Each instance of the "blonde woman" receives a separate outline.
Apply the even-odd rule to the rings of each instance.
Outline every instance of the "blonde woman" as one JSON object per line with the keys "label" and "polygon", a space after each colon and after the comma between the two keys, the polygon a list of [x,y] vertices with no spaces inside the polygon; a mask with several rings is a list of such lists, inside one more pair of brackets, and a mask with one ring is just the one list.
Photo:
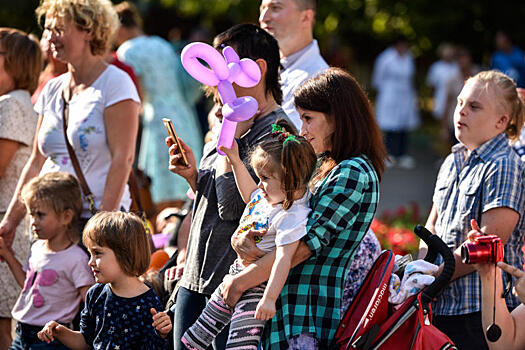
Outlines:
{"label": "blonde woman", "polygon": [[[31,156],[22,173],[15,193],[0,226],[0,234],[10,246],[16,229],[26,211],[19,199],[19,192],[22,186],[38,174],[59,171],[65,171],[77,176],[65,143],[63,119],[67,117],[67,137],[79,162],[80,168],[94,197],[94,205],[99,210],[109,210],[128,209],[131,201],[128,189],[126,185],[133,161],[138,124],[138,116],[140,101],[135,87],[126,73],[106,63],[103,56],[110,44],[110,40],[118,25],[118,18],[109,0],[42,0],[36,11],[39,18],[45,17],[45,30],[49,31],[49,39],[53,57],[68,64],[68,72],[48,82],[34,107],[39,115],[34,146]],[[84,198],[82,218],[86,221],[90,216],[89,201]],[[64,114],[65,99],[69,100],[68,116]]]}

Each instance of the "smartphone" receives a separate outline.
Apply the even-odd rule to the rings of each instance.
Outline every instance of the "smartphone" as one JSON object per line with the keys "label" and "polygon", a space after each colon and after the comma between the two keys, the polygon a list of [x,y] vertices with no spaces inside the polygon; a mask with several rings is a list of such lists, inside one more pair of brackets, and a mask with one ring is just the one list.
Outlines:
{"label": "smartphone", "polygon": [[171,120],[167,118],[163,118],[162,120],[167,131],[169,135],[172,139],[177,145],[178,147],[177,146],[178,151],[182,154],[182,161],[184,166],[188,166],[189,164],[184,152],[180,141],[178,138],[174,128]]}

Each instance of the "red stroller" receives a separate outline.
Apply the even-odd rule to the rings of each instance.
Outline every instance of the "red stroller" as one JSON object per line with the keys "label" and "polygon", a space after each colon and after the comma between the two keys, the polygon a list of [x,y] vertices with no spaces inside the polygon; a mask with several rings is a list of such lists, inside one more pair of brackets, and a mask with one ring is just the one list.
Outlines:
{"label": "red stroller", "polygon": [[444,242],[437,236],[432,234],[419,224],[413,231],[428,245],[428,252],[425,261],[434,262],[438,254],[442,255],[444,262],[444,269],[434,282],[418,294],[409,298],[395,311],[391,311],[391,307],[388,302],[389,290],[389,281],[393,271],[394,263],[394,255],[392,251],[384,251],[376,261],[371,269],[353,302],[345,314],[335,336],[336,348],[343,349],[412,349],[430,350],[441,349],[456,349],[450,339],[431,324],[432,320],[431,301],[440,294],[443,289],[449,282],[455,268],[455,262],[452,252]]}

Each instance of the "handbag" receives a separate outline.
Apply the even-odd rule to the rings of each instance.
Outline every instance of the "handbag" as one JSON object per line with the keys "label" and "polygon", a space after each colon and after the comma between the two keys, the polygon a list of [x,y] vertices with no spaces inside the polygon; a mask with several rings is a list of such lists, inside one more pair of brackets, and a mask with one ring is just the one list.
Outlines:
{"label": "handbag", "polygon": [[[63,89],[62,99],[63,101],[63,129],[66,146],[76,175],[81,187],[82,192],[89,203],[89,210],[92,215],[94,215],[98,212],[94,200],[94,196],[89,187],[83,173],[73,148],[67,136],[67,131],[69,115],[69,104],[71,92],[68,85],[68,89]],[[137,214],[142,220],[147,234],[151,234],[150,226],[147,221],[141,200],[138,183],[133,169],[132,169],[128,178],[128,184],[132,201],[130,209],[134,208],[133,212]]]}
{"label": "handbag", "polygon": [[422,303],[421,298],[421,292],[418,296],[419,308],[417,312],[417,325],[416,334],[411,350],[434,350],[457,349],[449,337],[432,324],[432,313],[430,303],[426,306],[428,311],[425,315],[424,311],[425,307]]}

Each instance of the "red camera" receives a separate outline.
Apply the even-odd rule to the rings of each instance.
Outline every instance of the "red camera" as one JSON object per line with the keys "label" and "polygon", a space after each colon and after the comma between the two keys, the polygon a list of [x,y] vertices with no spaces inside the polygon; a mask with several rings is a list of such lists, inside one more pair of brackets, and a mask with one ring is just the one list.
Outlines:
{"label": "red camera", "polygon": [[474,244],[469,242],[463,244],[461,247],[461,254],[462,262],[466,264],[489,263],[496,263],[502,261],[504,256],[503,245],[498,235],[485,235],[476,237]]}

